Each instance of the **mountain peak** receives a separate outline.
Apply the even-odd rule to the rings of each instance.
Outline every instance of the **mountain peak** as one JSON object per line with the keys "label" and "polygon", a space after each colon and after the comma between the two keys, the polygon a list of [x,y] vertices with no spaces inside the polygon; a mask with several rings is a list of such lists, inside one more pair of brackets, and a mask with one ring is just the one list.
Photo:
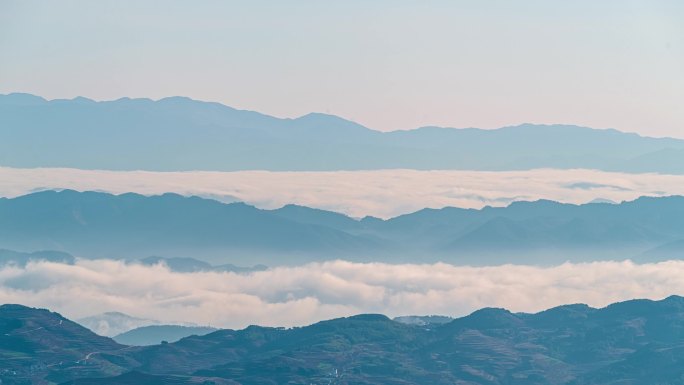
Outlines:
{"label": "mountain peak", "polygon": [[355,122],[335,115],[313,112],[291,120],[291,121],[308,126],[314,126],[322,128],[335,129],[352,130],[373,131]]}
{"label": "mountain peak", "polygon": [[77,103],[82,104],[92,104],[97,103],[95,100],[91,99],[81,96],[78,96],[74,98],[69,100],[63,100],[65,101]]}
{"label": "mountain peak", "polygon": [[31,311],[38,310],[38,309],[19,304],[1,304],[0,307],[0,311]]}
{"label": "mountain peak", "polygon": [[182,96],[171,96],[169,97],[165,97],[157,100],[157,102],[168,103],[178,103],[195,102],[202,103],[198,101],[188,97]]}
{"label": "mountain peak", "polygon": [[459,326],[485,328],[486,329],[513,328],[522,324],[523,320],[517,315],[512,313],[506,309],[500,308],[490,308],[492,307],[478,310],[465,317],[454,320],[450,324],[457,327]]}
{"label": "mountain peak", "polygon": [[340,117],[339,116],[326,113],[315,112],[311,112],[296,118],[293,120],[299,120],[303,121],[310,120],[335,120],[347,122],[352,122],[348,120]]}
{"label": "mountain peak", "polygon": [[47,103],[47,100],[41,97],[32,94],[24,93],[9,93],[11,94],[0,95],[0,100],[3,104],[20,107],[23,106],[33,106],[42,104]]}
{"label": "mountain peak", "polygon": [[382,314],[378,314],[368,313],[366,314],[360,314],[352,316],[345,318],[348,320],[356,321],[375,322],[384,322],[391,321],[391,319],[386,316]]}

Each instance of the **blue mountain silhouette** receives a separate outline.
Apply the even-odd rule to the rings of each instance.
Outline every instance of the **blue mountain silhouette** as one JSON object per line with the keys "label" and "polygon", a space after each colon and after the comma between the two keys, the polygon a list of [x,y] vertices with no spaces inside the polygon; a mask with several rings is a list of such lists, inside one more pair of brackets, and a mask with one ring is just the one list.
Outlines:
{"label": "blue mountain silhouette", "polygon": [[143,170],[360,170],[398,168],[421,169],[518,170],[536,168],[587,168],[614,171],[684,173],[684,140],[668,138],[647,138],[610,129],[603,130],[567,125],[539,125],[525,124],[493,130],[424,127],[405,131],[379,132],[335,116],[315,113],[292,119],[282,119],[250,111],[238,110],[221,104],[197,101],[182,97],[172,97],[159,100],[122,98],[114,101],[97,102],[84,98],[50,101],[28,94],[0,95],[0,165],[18,167],[70,167],[88,169]]}

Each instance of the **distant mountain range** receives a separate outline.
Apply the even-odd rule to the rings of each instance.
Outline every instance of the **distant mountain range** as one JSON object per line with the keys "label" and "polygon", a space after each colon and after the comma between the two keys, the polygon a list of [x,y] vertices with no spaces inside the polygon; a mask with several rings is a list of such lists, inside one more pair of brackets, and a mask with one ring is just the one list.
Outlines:
{"label": "distant mountain range", "polygon": [[142,346],[157,345],[166,342],[175,342],[183,338],[196,335],[201,336],[214,332],[219,329],[208,327],[175,325],[151,325],[136,328],[117,335],[112,338],[116,342],[126,345]]}
{"label": "distant mountain range", "polygon": [[610,129],[603,130],[567,125],[538,125],[526,124],[493,130],[424,127],[406,131],[378,132],[336,116],[314,113],[294,119],[282,119],[250,111],[239,110],[216,103],[201,102],[182,97],[173,97],[157,100],[125,98],[101,103],[81,97],[70,100],[48,100],[29,94],[0,95],[0,165],[16,167],[68,167],[85,169],[178,171],[183,170],[363,170],[397,168],[419,169],[516,170],[538,168],[583,168],[630,172],[684,173],[684,140],[668,138],[647,138]]}
{"label": "distant mountain range", "polygon": [[105,313],[89,316],[76,320],[76,322],[101,336],[112,337],[140,327],[160,324],[159,321],[134,317],[128,315],[120,312],[105,312]]}
{"label": "distant mountain range", "polygon": [[187,337],[177,342],[145,347],[127,347],[95,334],[55,313],[16,305],[0,305],[0,379],[3,384],[246,384],[407,384],[422,385],[458,384],[469,385],[585,385],[594,384],[649,385],[680,385],[684,374],[684,298],[673,296],[660,301],[636,300],[617,303],[598,310],[581,304],[561,306],[535,314],[513,313],[503,309],[485,308],[465,317],[442,323],[407,325],[380,315],[368,314],[320,322],[309,326],[289,329],[252,326],[242,330],[221,330],[202,336]]}
{"label": "distant mountain range", "polygon": [[170,342],[174,342],[191,335],[203,335],[218,330],[215,328],[200,326],[191,323],[175,324],[163,324],[156,320],[135,317],[119,312],[107,312],[79,319],[75,321],[99,335],[109,337],[120,344],[142,346],[159,344],[163,341]]}
{"label": "distant mountain range", "polygon": [[269,267],[261,264],[249,267],[238,266],[231,264],[224,264],[215,266],[203,261],[194,258],[184,257],[174,257],[170,258],[153,256],[144,258],[137,261],[139,263],[148,266],[162,264],[168,267],[171,271],[176,272],[187,273],[207,271],[224,272],[246,273],[265,270]]}
{"label": "distant mountain range", "polygon": [[[159,265],[165,265],[170,271],[183,273],[202,272],[206,272],[210,271],[219,272],[247,273],[266,270],[268,267],[260,264],[249,267],[239,266],[231,264],[213,265],[204,261],[193,258],[185,257],[173,257],[169,258],[165,257],[152,256],[130,261],[130,263],[148,266]],[[20,267],[25,267],[28,262],[52,262],[72,265],[76,263],[76,258],[68,253],[59,251],[47,250],[32,252],[21,252],[4,249],[0,249],[0,268],[8,265]],[[112,314],[117,315],[120,313],[113,313]]]}
{"label": "distant mountain range", "polygon": [[4,249],[0,249],[0,267],[8,265],[12,265],[21,267],[26,266],[27,263],[34,261],[45,261],[69,264],[73,264],[75,262],[75,258],[70,254],[63,252],[47,250],[27,253]]}
{"label": "distant mountain range", "polygon": [[[549,201],[519,202],[500,208],[486,207],[480,210],[452,208],[428,209],[386,220],[369,217],[358,220],[337,213],[291,205],[275,210],[263,210],[241,203],[226,204],[206,199],[168,194],[150,197],[134,194],[113,195],[105,193],[65,191],[45,191],[11,199],[0,198],[0,247],[18,250],[58,250],[89,258],[102,257],[136,259],[145,255],[163,255],[170,268],[185,272],[199,269],[253,271],[264,267],[240,268],[224,264],[228,262],[249,266],[255,263],[278,265],[343,258],[356,261],[425,262],[441,260],[449,262],[474,264],[527,263],[550,265],[568,260],[575,261],[634,258],[638,261],[655,261],[684,257],[684,197],[643,198],[618,204],[598,203],[575,205]],[[188,255],[215,263],[215,267],[193,259],[186,259]],[[160,261],[152,258],[139,263],[155,263]]]}

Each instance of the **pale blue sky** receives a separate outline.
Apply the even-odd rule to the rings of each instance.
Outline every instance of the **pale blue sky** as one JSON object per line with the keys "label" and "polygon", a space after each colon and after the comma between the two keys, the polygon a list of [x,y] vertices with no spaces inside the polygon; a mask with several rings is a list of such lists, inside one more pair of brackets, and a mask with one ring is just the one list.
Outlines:
{"label": "pale blue sky", "polygon": [[159,98],[172,95],[182,95],[290,118],[314,111],[327,112],[349,118],[375,129],[403,129],[426,125],[491,128],[525,122],[542,123],[570,123],[599,127],[610,127],[647,134],[684,137],[684,1],[630,1],[626,0],[584,1],[403,1],[399,0],[357,1],[64,1],[0,0],[0,93],[29,92],[52,98],[69,98],[81,95],[103,101],[124,96]]}

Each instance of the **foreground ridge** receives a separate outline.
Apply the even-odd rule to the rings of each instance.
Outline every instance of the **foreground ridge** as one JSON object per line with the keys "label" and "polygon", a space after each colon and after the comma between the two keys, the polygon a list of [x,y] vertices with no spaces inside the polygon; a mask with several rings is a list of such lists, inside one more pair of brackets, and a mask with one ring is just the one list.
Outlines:
{"label": "foreground ridge", "polygon": [[684,297],[672,296],[659,301],[635,300],[616,303],[600,309],[578,304],[561,306],[534,314],[512,313],[504,309],[486,308],[448,322],[442,318],[424,317],[425,322],[405,324],[380,315],[367,314],[324,321],[309,326],[290,329],[254,326],[241,330],[221,330],[202,336],[191,336],[177,342],[145,347],[126,346],[96,335],[56,313],[17,305],[0,305],[0,378],[3,384],[48,383],[84,384],[184,384],[199,383],[232,384],[298,383],[317,384],[587,384],[680,384],[684,370]]}

